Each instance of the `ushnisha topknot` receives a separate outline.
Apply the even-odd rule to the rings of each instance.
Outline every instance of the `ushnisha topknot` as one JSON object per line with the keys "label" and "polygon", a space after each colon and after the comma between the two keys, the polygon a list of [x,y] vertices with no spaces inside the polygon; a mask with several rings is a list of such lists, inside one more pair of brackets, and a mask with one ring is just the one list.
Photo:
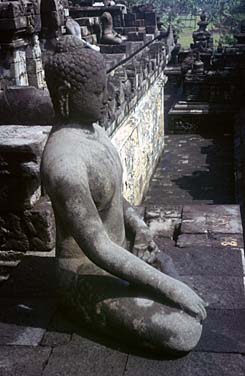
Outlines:
{"label": "ushnisha topknot", "polygon": [[66,39],[65,43],[60,43],[60,49],[56,51],[54,55],[50,56],[45,66],[45,75],[47,84],[54,107],[56,114],[59,112],[59,102],[60,96],[59,89],[67,83],[70,87],[69,92],[83,91],[85,96],[86,93],[93,92],[102,91],[102,89],[105,85],[106,79],[106,65],[103,56],[98,52],[91,49],[81,47],[77,43],[77,38],[73,37]]}
{"label": "ushnisha topknot", "polygon": [[75,50],[80,49],[85,47],[85,45],[83,41],[77,37],[73,35],[65,35],[56,40],[55,47],[55,52],[57,53],[68,52],[72,50]]}

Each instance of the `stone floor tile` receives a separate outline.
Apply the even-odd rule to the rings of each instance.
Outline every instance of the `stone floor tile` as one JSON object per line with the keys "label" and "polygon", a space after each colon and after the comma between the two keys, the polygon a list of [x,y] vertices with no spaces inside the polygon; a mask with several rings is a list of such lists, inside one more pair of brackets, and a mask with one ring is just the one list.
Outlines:
{"label": "stone floor tile", "polygon": [[223,234],[213,233],[209,233],[208,236],[213,247],[228,247],[232,249],[238,249],[240,250],[244,248],[243,234]]}
{"label": "stone floor tile", "polygon": [[53,301],[44,300],[19,298],[18,300],[4,299],[0,300],[1,309],[0,314],[0,345],[20,345],[35,346],[39,345],[43,337],[49,322],[54,314],[56,307]]}
{"label": "stone floor tile", "polygon": [[51,331],[46,331],[44,335],[40,344],[43,346],[55,347],[57,346],[64,345],[68,344],[71,340],[71,337],[72,335],[68,333],[57,332]]}
{"label": "stone floor tile", "polygon": [[213,233],[228,234],[242,234],[243,232],[242,226],[241,219],[236,217],[228,216],[219,217],[219,214],[207,217],[207,225],[209,232]]}
{"label": "stone floor tile", "polygon": [[219,310],[207,309],[208,313],[207,318],[203,323],[204,327],[201,339],[195,350],[196,351],[206,352],[231,353],[241,353],[245,354],[245,310],[235,309],[237,310]]}
{"label": "stone floor tile", "polygon": [[51,348],[45,347],[39,347],[13,346],[1,346],[0,351],[0,376],[41,376],[44,368],[47,362],[51,352]]}
{"label": "stone floor tile", "polygon": [[119,376],[123,375],[127,359],[127,355],[98,344],[84,338],[76,336],[75,340],[66,345],[56,347],[53,351],[48,363],[44,371],[43,376],[52,376],[56,375],[63,376],[91,376],[95,375],[108,376]]}
{"label": "stone floor tile", "polygon": [[179,218],[167,218],[165,219],[159,218],[155,219],[152,219],[148,220],[148,225],[151,231],[154,236],[159,236],[171,239],[173,239],[177,229],[179,228],[180,224],[181,223]]}
{"label": "stone floor tile", "polygon": [[66,317],[65,316],[60,310],[57,310],[51,320],[47,328],[47,330],[42,340],[41,345],[46,346],[50,346],[54,347],[56,346],[68,344],[71,341],[72,333],[76,332],[77,328],[74,322],[73,322]]}
{"label": "stone floor tile", "polygon": [[228,137],[218,136],[208,138],[200,135],[196,137],[192,137],[192,135],[172,135],[168,138],[165,137],[165,143],[164,154],[157,167],[156,172],[156,180],[151,183],[145,200],[145,204],[178,205],[183,204],[205,204],[230,204],[234,203],[234,187],[233,164],[233,149],[232,134]]}
{"label": "stone floor tile", "polygon": [[176,246],[182,248],[196,246],[196,247],[203,246],[217,248],[223,247],[227,247],[231,249],[241,250],[244,246],[243,241],[243,234],[225,234],[209,233],[207,234],[181,234],[177,237]]}
{"label": "stone floor tile", "polygon": [[167,247],[161,246],[161,238],[155,240],[156,241],[160,249],[163,249],[165,253],[171,257],[175,265],[176,269],[180,275],[186,275],[225,276],[242,276],[243,274],[242,255],[241,250],[235,250],[228,247],[218,248],[198,246],[182,248],[176,247]]}
{"label": "stone floor tile", "polygon": [[196,246],[207,246],[205,247],[211,246],[211,242],[208,237],[208,234],[182,234],[178,236],[177,240],[176,245],[181,248]]}
{"label": "stone floor tile", "polygon": [[146,219],[149,219],[157,217],[166,218],[181,218],[182,214],[182,205],[174,206],[170,205],[172,206],[165,205],[167,206],[154,205],[150,205],[146,207]]}
{"label": "stone floor tile", "polygon": [[205,215],[201,215],[203,216],[199,216],[194,219],[183,219],[181,223],[180,230],[181,234],[207,234],[208,232],[208,228],[206,219]]}
{"label": "stone floor tile", "polygon": [[204,215],[206,217],[218,216],[222,217],[225,216],[230,216],[237,219],[238,220],[240,220],[240,209],[239,205],[215,205],[207,206],[200,204],[196,204],[192,205],[184,205],[183,208],[183,213],[182,215],[183,219],[193,219],[196,217]]}
{"label": "stone floor tile", "polygon": [[209,303],[209,308],[216,309],[245,309],[244,289],[243,278],[239,277],[227,276],[201,276],[194,275],[196,276],[181,276],[181,280],[196,291],[205,301]]}
{"label": "stone floor tile", "polygon": [[130,356],[127,365],[126,371],[124,376],[244,376],[245,372],[245,357],[241,355],[235,354],[200,353],[196,352],[193,352],[180,359],[169,361],[159,361]]}

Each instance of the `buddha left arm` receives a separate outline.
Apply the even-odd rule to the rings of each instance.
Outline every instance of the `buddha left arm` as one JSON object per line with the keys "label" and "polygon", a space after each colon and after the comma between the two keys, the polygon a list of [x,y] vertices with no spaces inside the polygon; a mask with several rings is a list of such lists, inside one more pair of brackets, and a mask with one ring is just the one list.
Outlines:
{"label": "buddha left arm", "polygon": [[128,203],[126,199],[124,199],[123,208],[124,206],[124,218],[126,230],[132,234],[134,238],[134,243],[133,247],[132,252],[140,258],[148,262],[152,262],[159,250],[155,242],[154,243],[152,232],[134,208]]}

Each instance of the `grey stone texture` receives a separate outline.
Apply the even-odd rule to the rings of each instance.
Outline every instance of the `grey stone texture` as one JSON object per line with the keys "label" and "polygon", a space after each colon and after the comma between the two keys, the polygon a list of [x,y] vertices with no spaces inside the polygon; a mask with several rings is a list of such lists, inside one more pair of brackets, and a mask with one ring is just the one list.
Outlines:
{"label": "grey stone texture", "polygon": [[157,238],[156,241],[160,249],[161,249],[172,258],[177,270],[180,275],[204,276],[206,278],[225,276],[233,276],[242,277],[243,273],[242,259],[243,255],[241,250],[234,250],[229,247],[208,247],[204,244],[200,245],[193,243],[191,247],[179,248],[180,247],[165,245],[161,238]]}
{"label": "grey stone texture", "polygon": [[48,251],[53,249],[55,244],[55,225],[53,212],[51,204],[47,198],[42,197],[31,209],[22,211],[13,211],[0,213],[0,221],[1,225],[0,232],[1,239],[0,256],[2,251],[11,251],[13,250],[18,252],[37,251]]}
{"label": "grey stone texture", "polygon": [[178,236],[176,244],[178,247],[183,248],[193,246],[198,246],[215,247],[219,248],[226,247],[237,250],[241,250],[243,247],[243,234],[215,234],[205,233],[207,234],[182,234]]}
{"label": "grey stone texture", "polygon": [[243,376],[245,371],[245,361],[244,356],[236,354],[226,354],[218,353],[220,354],[206,353],[197,353],[193,352],[186,356],[186,357],[170,361],[154,361],[130,356],[127,365],[125,376],[161,376],[165,375],[172,376],[190,376],[194,375],[203,376]]}
{"label": "grey stone texture", "polygon": [[6,345],[35,346],[39,345],[44,335],[49,322],[51,319],[56,309],[55,302],[50,299],[26,298],[21,297],[17,298],[1,298],[0,327],[0,346]]}
{"label": "grey stone texture", "polygon": [[50,358],[47,366],[44,371],[43,376],[52,376],[54,375],[67,376],[65,375],[74,376],[81,374],[85,376],[91,376],[101,374],[104,376],[114,376],[123,375],[127,359],[127,355],[97,344],[85,338],[74,336],[72,341],[67,345],[62,345],[57,347],[53,350],[51,358]]}
{"label": "grey stone texture", "polygon": [[0,193],[0,235],[1,243],[0,247],[1,279],[6,280],[11,274],[11,267],[15,267],[12,259],[13,251],[16,257],[15,264],[17,265],[21,258],[21,253],[25,253],[28,251],[49,251],[53,249],[55,241],[54,218],[52,208],[50,203],[46,197],[41,197],[40,167],[41,157],[49,132],[51,128],[47,126],[20,126],[11,125],[0,127],[0,180],[1,184]]}
{"label": "grey stone texture", "polygon": [[188,135],[170,135],[165,136],[164,156],[159,163],[151,182],[145,201],[145,205],[156,204],[163,205],[198,204],[234,204],[234,198],[233,152],[232,138],[231,134],[204,137],[200,135]]}
{"label": "grey stone texture", "polygon": [[220,205],[213,205],[209,208],[204,209],[203,206],[194,205],[190,206],[184,206],[182,216],[183,219],[181,225],[180,231],[184,234],[203,234],[207,233],[212,234],[242,234],[242,226],[240,212],[240,207],[237,205],[228,205],[224,206]]}
{"label": "grey stone texture", "polygon": [[245,354],[245,313],[244,309],[208,309],[208,314],[207,319],[204,323],[204,327],[203,334],[200,341],[195,350],[195,351],[199,352],[228,353],[236,353]]}
{"label": "grey stone texture", "polygon": [[[38,201],[41,196],[40,181],[39,171],[42,151],[46,142],[50,127],[32,126],[34,127],[22,126],[0,126],[0,154],[1,186],[0,196],[1,212],[5,211],[29,209]],[[18,185],[18,190],[15,189]]]}
{"label": "grey stone texture", "polygon": [[42,375],[43,370],[47,362],[51,352],[51,348],[23,346],[1,346],[0,357],[0,376],[38,376]]}
{"label": "grey stone texture", "polygon": [[195,275],[193,276],[182,276],[181,279],[190,286],[204,299],[208,302],[210,308],[214,308],[237,309],[245,309],[244,289],[244,285],[242,276],[239,277],[235,276],[209,276],[209,277],[202,275]]}

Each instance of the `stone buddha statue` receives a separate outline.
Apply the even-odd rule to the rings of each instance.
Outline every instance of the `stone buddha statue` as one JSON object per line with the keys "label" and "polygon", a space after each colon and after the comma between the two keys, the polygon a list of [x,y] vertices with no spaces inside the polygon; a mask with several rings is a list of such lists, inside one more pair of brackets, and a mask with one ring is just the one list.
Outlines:
{"label": "stone buddha statue", "polygon": [[121,44],[127,38],[115,32],[115,30],[113,30],[113,22],[111,14],[108,12],[104,12],[100,18],[102,27],[102,36],[100,42],[101,44],[114,45]]}
{"label": "stone buddha statue", "polygon": [[200,338],[202,330],[202,320],[206,318],[205,303],[192,289],[171,275],[172,267],[168,272],[167,259],[163,258],[163,266],[161,270],[153,266],[160,252],[153,240],[150,230],[136,212],[122,196],[122,167],[118,153],[103,129],[96,122],[102,117],[106,102],[107,80],[104,60],[100,53],[86,48],[67,48],[53,55],[45,67],[46,78],[56,116],[56,122],[52,129],[43,154],[41,169],[42,183],[51,199],[55,215],[57,232],[56,249],[57,269],[59,278],[61,303],[63,307],[81,323],[103,334],[115,337],[118,342],[125,340],[136,346],[160,353],[189,351],[195,347]]}

